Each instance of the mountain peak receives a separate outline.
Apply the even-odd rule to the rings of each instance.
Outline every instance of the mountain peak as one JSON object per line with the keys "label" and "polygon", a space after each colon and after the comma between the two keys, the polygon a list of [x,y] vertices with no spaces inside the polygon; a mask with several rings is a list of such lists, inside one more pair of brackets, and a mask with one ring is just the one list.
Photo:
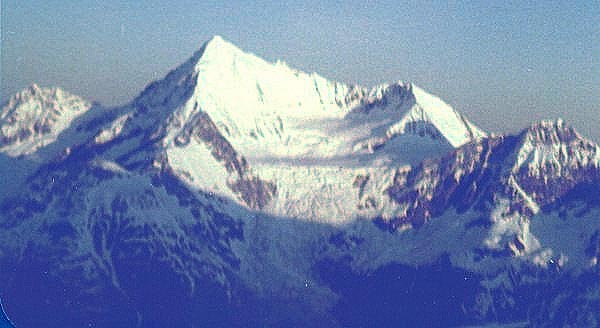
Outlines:
{"label": "mountain peak", "polygon": [[467,120],[464,116],[459,113],[452,107],[436,96],[430,94],[413,84],[412,87],[412,92],[419,107],[423,113],[444,135],[446,139],[450,142],[453,147],[458,147],[469,141],[485,137],[486,133]]}
{"label": "mountain peak", "polygon": [[200,50],[196,53],[192,59],[195,63],[195,69],[196,71],[205,69],[207,65],[220,67],[218,68],[220,69],[226,68],[224,66],[230,67],[235,60],[240,57],[256,57],[251,54],[246,53],[235,45],[218,35],[215,35],[204,43]]}
{"label": "mountain peak", "polygon": [[563,129],[568,128],[568,126],[562,118],[559,118],[555,119],[545,119],[532,123],[530,127],[530,130],[550,130]]}
{"label": "mountain peak", "polygon": [[207,42],[225,42],[225,41],[221,35],[216,34],[212,36]]}
{"label": "mountain peak", "polygon": [[33,97],[40,97],[51,96],[52,91],[58,90],[58,88],[47,88],[39,86],[36,82],[19,91],[14,95],[10,98],[9,103],[12,99],[14,101],[32,98]]}
{"label": "mountain peak", "polygon": [[50,103],[59,103],[67,101],[74,97],[81,99],[81,98],[70,93],[58,87],[42,87],[36,83],[32,83],[32,84],[23,89],[10,97],[7,103],[5,103],[2,109],[3,117],[6,115],[5,111],[9,111],[16,108],[21,104],[34,101]]}
{"label": "mountain peak", "polygon": [[533,177],[571,176],[576,169],[589,168],[596,171],[600,165],[600,147],[582,136],[576,130],[561,119],[554,120],[543,120],[533,124],[521,133],[521,140],[516,162],[512,172],[524,172],[524,176]]}
{"label": "mountain peak", "polygon": [[60,132],[69,126],[71,121],[92,107],[92,103],[59,88],[45,88],[33,83],[33,84],[12,96],[3,106],[0,112],[0,152],[4,152],[12,156],[17,156],[34,152],[39,148],[54,141]]}
{"label": "mountain peak", "polygon": [[[134,103],[153,112],[153,121],[167,120],[165,145],[174,140],[200,111],[207,114],[231,144],[242,153],[267,158],[289,158],[302,157],[321,158],[342,157],[357,153],[366,154],[377,148],[387,156],[409,139],[427,135],[437,140],[419,139],[432,146],[436,153],[447,151],[447,147],[456,147],[486,135],[440,99],[409,83],[401,82],[381,85],[371,89],[328,80],[315,73],[307,73],[291,68],[280,62],[269,62],[251,53],[245,52],[216,34],[207,41],[190,59],[167,75],[164,79],[151,84]],[[413,158],[395,154],[395,158]],[[385,150],[380,147],[384,143],[388,145]],[[359,125],[369,126],[360,130]],[[411,136],[400,137],[403,133]],[[333,155],[332,149],[339,151]]]}
{"label": "mountain peak", "polygon": [[554,120],[542,120],[532,124],[532,125],[523,132],[524,138],[536,143],[549,144],[555,144],[568,143],[574,140],[583,140],[584,138],[571,126],[562,119],[559,118]]}
{"label": "mountain peak", "polygon": [[218,35],[214,35],[204,43],[207,45],[217,46],[222,46],[233,45],[233,44],[225,40],[222,36]]}
{"label": "mountain peak", "polygon": [[38,84],[34,82],[27,88],[27,90],[34,94],[42,91],[42,89]]}
{"label": "mountain peak", "polygon": [[19,104],[32,101],[47,102],[61,102],[73,97],[78,97],[58,87],[43,87],[36,83],[32,83],[32,84],[17,92],[4,104],[3,111],[9,108],[15,108]]}
{"label": "mountain peak", "polygon": [[215,35],[203,44],[204,54],[210,49],[211,51],[226,52],[241,52],[243,51],[232,43],[226,40],[219,35]]}

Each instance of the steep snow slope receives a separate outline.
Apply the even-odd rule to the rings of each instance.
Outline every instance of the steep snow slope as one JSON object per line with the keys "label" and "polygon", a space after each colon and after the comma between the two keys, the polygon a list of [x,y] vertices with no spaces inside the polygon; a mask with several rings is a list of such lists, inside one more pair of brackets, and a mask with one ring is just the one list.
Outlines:
{"label": "steep snow slope", "polygon": [[[448,105],[411,84],[399,82],[370,89],[336,83],[249,55],[216,36],[181,66],[149,86],[129,105],[78,117],[59,136],[79,136],[57,140],[18,160],[0,153],[4,168],[0,209],[0,281],[0,290],[18,325],[93,326],[193,326],[201,323],[210,326],[361,326],[389,324],[419,326],[485,324],[491,322],[531,324],[549,317],[577,326],[590,326],[600,299],[598,274],[600,251],[598,148],[560,121],[535,124],[517,136],[487,137]],[[59,155],[41,164],[28,162],[46,153]],[[31,316],[31,307],[41,315]]]}
{"label": "steep snow slope", "polygon": [[[543,212],[580,186],[597,183],[600,174],[599,147],[581,136],[571,127],[558,120],[554,122],[544,121],[533,125],[515,137],[505,136],[485,139],[480,142],[463,146],[452,154],[438,160],[427,161],[416,167],[398,170],[394,177],[394,182],[387,190],[390,196],[398,203],[407,207],[407,211],[402,215],[381,221],[383,226],[393,230],[398,229],[407,223],[416,226],[435,220],[453,207],[460,212],[470,209],[476,209],[482,213],[483,220],[480,224],[489,226],[483,246],[495,252],[504,252],[529,258],[541,265],[545,265],[552,255],[544,247],[531,228],[532,218],[538,214],[542,217],[534,220],[544,220]],[[589,229],[597,229],[597,222],[589,221]],[[537,224],[535,231],[544,225]]]}
{"label": "steep snow slope", "polygon": [[[252,158],[331,158],[352,154],[360,142],[375,137],[390,138],[416,129],[411,125],[424,124],[433,128],[430,133],[455,147],[485,135],[442,101],[409,84],[401,83],[380,86],[371,90],[329,81],[314,73],[310,74],[297,71],[280,62],[271,64],[251,54],[247,54],[221,38],[217,36],[204,45],[203,49],[188,73],[194,83],[188,103],[175,111],[169,131],[169,136],[174,137],[178,132],[178,126],[187,121],[198,111],[205,111],[216,124],[220,131],[240,153]],[[353,112],[359,111],[366,115],[348,115]],[[386,114],[366,113],[375,110]]]}
{"label": "steep snow slope", "polygon": [[577,168],[591,166],[597,167],[600,162],[600,150],[597,145],[583,137],[571,127],[565,124],[561,118],[555,121],[543,121],[534,124],[524,132],[523,139],[516,163],[512,171],[516,173],[524,170],[528,176],[539,176],[545,174],[551,174],[552,178],[562,176],[569,173],[569,171]]}
{"label": "steep snow slope", "polygon": [[[262,207],[280,195],[286,195],[264,209],[271,214],[312,213],[308,218],[320,220],[343,220],[361,215],[355,208],[356,200],[335,210],[306,201],[305,195],[315,189],[323,190],[327,198],[334,198],[338,195],[359,195],[351,185],[355,177],[366,170],[379,170],[383,173],[390,167],[417,163],[426,157],[442,155],[467,142],[483,137],[484,133],[442,101],[411,84],[400,82],[368,89],[329,81],[318,75],[299,72],[280,62],[273,64],[246,53],[216,35],[185,63],[167,75],[163,80],[152,83],[132,104],[132,114],[141,118],[119,127],[125,135],[137,130],[146,131],[146,135],[165,155],[165,163],[195,188],[216,193],[249,204],[243,193],[252,189],[266,196],[251,200]],[[212,172],[211,177],[206,178],[206,169]],[[378,204],[386,203],[385,199],[377,199]],[[252,181],[259,181],[257,188]]]}
{"label": "steep snow slope", "polygon": [[34,84],[10,98],[7,103],[3,105],[0,115],[0,151],[14,157],[34,153],[39,149],[55,141],[60,133],[68,127],[73,120],[86,112],[92,107],[91,103],[58,88],[41,88]]}
{"label": "steep snow slope", "polygon": [[525,193],[529,194],[534,201],[545,203],[551,202],[553,199],[583,180],[588,179],[596,175],[600,166],[600,147],[582,136],[561,119],[554,121],[544,121],[534,124],[522,134],[520,147],[515,164],[512,168],[512,173],[517,177],[515,181],[522,185]]}
{"label": "steep snow slope", "polygon": [[[545,296],[538,291],[565,284],[560,279],[582,283],[595,277],[577,276],[597,269],[600,245],[597,198],[569,200],[566,193],[557,194],[549,204],[539,202],[544,211],[533,215],[509,181],[518,177],[511,172],[529,130],[516,137],[499,137],[465,145],[441,159],[428,161],[422,165],[391,170],[379,177],[376,169],[363,169],[357,177],[351,169],[303,167],[309,174],[286,178],[295,193],[281,194],[261,211],[253,211],[212,193],[198,192],[167,166],[132,170],[112,161],[82,157],[89,149],[74,148],[66,161],[49,164],[31,178],[22,194],[2,204],[1,231],[0,275],[11,277],[6,289],[19,322],[35,324],[40,318],[26,316],[25,306],[35,304],[40,313],[71,313],[69,320],[93,321],[102,326],[114,326],[113,317],[133,325],[155,320],[163,324],[167,318],[154,318],[154,311],[167,309],[176,323],[211,319],[211,303],[246,319],[236,304],[257,306],[264,321],[251,326],[275,325],[285,318],[294,323],[327,321],[333,326],[344,326],[348,316],[336,312],[338,307],[351,305],[349,312],[359,311],[369,304],[377,307],[417,300],[439,313],[447,312],[424,300],[444,301],[448,289],[462,323],[529,320]],[[355,206],[365,209],[361,218],[336,217],[325,224],[306,220],[318,215],[308,212],[292,212],[306,208],[324,209],[333,216]],[[370,197],[382,194],[397,210],[385,218]],[[327,180],[335,169],[345,178],[335,192],[303,186],[338,185]],[[289,207],[286,216],[269,216],[270,206],[284,206],[289,200],[309,204]],[[346,294],[336,285],[345,281],[354,285],[351,290],[369,289],[367,304],[363,295]],[[269,179],[297,172],[297,168],[263,177]],[[28,273],[42,270],[54,273],[47,279]],[[25,286],[45,286],[28,294],[22,292]],[[579,143],[572,142],[566,149],[578,154]],[[431,279],[446,283],[430,290]],[[400,271],[382,271],[390,265],[400,265]],[[1,268],[17,268],[19,274],[2,272]],[[383,292],[395,285],[391,300]],[[299,305],[303,314],[289,319]],[[403,225],[393,226],[395,218],[404,218]],[[566,291],[549,289],[563,298]],[[342,194],[351,187],[357,196]],[[246,297],[257,297],[261,302],[248,302]],[[388,310],[375,313],[377,321]],[[43,295],[45,303],[30,295]],[[600,194],[596,183],[590,189]],[[544,129],[547,134],[563,132]],[[548,180],[549,189],[556,180]],[[406,316],[392,322],[406,321]]]}
{"label": "steep snow slope", "polygon": [[[309,219],[339,222],[365,214],[356,210],[358,191],[352,184],[356,176],[368,171],[381,171],[382,176],[391,167],[418,163],[424,158],[442,155],[462,144],[486,135],[441,100],[408,83],[399,82],[370,89],[328,81],[318,75],[299,72],[280,62],[273,64],[245,52],[217,36],[204,44],[192,57],[161,80],[152,83],[130,104],[119,111],[120,116],[94,136],[93,147],[105,149],[102,156],[125,167],[141,169],[150,165],[170,169],[193,188],[233,199],[241,204],[261,208],[273,215],[288,215],[292,213],[312,213]],[[316,207],[304,197],[315,189],[323,190],[329,200],[343,194],[353,200],[341,208]],[[394,212],[383,195],[376,200],[380,211]]]}
{"label": "steep snow slope", "polygon": [[[115,163],[104,161],[76,161],[79,156],[73,152],[68,161],[45,165],[29,179],[30,190],[20,189],[14,192],[9,201],[2,203],[0,238],[3,242],[0,251],[0,277],[5,278],[6,270],[17,274],[10,279],[10,284],[3,283],[2,294],[11,293],[10,305],[14,312],[17,326],[56,326],[58,318],[68,318],[69,325],[81,326],[91,321],[100,326],[146,326],[166,320],[194,321],[193,316],[208,318],[211,314],[203,306],[209,302],[226,307],[227,293],[234,291],[230,284],[234,283],[231,272],[239,263],[230,250],[231,240],[243,238],[239,219],[230,217],[222,211],[219,200],[193,194],[169,174],[145,172],[144,176],[128,172]],[[196,310],[177,306],[185,299],[200,307]],[[39,284],[39,274],[45,277],[45,283]],[[165,284],[147,285],[162,280]],[[31,291],[26,285],[35,286],[35,291]],[[78,304],[72,309],[68,304]],[[155,309],[153,304],[163,304]]]}

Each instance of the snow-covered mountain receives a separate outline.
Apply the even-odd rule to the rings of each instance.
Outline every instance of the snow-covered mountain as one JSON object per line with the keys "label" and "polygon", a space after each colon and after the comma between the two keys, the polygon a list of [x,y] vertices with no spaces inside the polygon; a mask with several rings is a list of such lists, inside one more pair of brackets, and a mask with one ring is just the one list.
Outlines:
{"label": "snow-covered mountain", "polygon": [[0,151],[11,156],[15,156],[31,154],[40,148],[56,141],[59,134],[69,126],[72,121],[93,107],[91,103],[58,88],[42,88],[34,84],[8,99],[7,103],[3,105],[0,115]]}
{"label": "snow-covered mountain", "polygon": [[261,159],[282,158],[297,159],[303,157],[326,159],[354,154],[356,149],[381,146],[384,141],[373,138],[390,139],[408,132],[427,134],[457,147],[484,134],[449,106],[439,99],[410,84],[399,83],[368,89],[329,81],[314,73],[308,74],[297,71],[280,62],[273,64],[244,52],[217,36],[210,40],[187,62],[174,71],[164,80],[151,85],[136,102],[145,106],[162,108],[167,97],[180,96],[172,98],[179,103],[172,103],[165,142],[169,142],[180,134],[190,120],[199,112],[204,112],[211,118],[225,138],[240,152]]}
{"label": "snow-covered mountain", "polygon": [[[266,209],[269,214],[340,222],[358,215],[345,195],[355,197],[346,191],[351,190],[354,176],[374,170],[384,173],[391,167],[417,163],[428,156],[439,156],[467,142],[485,136],[483,132],[439,99],[408,83],[378,86],[371,90],[328,81],[316,74],[308,74],[294,70],[281,63],[271,64],[253,55],[245,53],[217,36],[209,41],[185,63],[167,75],[165,79],[152,83],[131,105],[127,113],[107,131],[119,130],[122,136],[143,130],[154,148],[150,152],[162,168],[167,166],[193,187]],[[340,206],[318,205],[325,198],[331,199]],[[314,189],[325,191],[315,199]],[[123,149],[121,156],[134,149]],[[280,197],[271,197],[278,189]],[[144,119],[133,120],[133,115]],[[118,155],[110,159],[118,161]]]}
{"label": "snow-covered mountain", "polygon": [[488,136],[442,100],[409,83],[400,82],[367,88],[329,81],[318,75],[295,70],[280,62],[270,63],[244,52],[218,36],[208,41],[192,57],[165,77],[148,85],[130,104],[116,108],[101,108],[58,89],[31,88],[15,95],[2,110],[2,133],[6,144],[1,149],[0,241],[0,296],[16,326],[152,326],[336,326],[403,325],[448,326],[481,324],[588,325],[598,320],[600,235],[600,148],[560,120],[536,123],[517,135]]}

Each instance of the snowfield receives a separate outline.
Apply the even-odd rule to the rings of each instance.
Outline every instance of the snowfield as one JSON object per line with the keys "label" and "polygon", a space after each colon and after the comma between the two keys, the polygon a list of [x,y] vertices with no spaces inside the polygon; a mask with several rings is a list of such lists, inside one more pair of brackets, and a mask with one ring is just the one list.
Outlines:
{"label": "snowfield", "polygon": [[215,35],[185,62],[160,80],[152,82],[131,103],[115,108],[104,108],[59,89],[32,86],[12,97],[2,108],[0,119],[0,277],[0,295],[16,326],[228,326],[487,326],[592,326],[599,322],[600,290],[600,148],[561,120],[536,122],[517,135],[490,136],[449,105],[410,82],[396,82],[368,88],[331,81],[315,73],[300,72],[281,62],[269,63]]}

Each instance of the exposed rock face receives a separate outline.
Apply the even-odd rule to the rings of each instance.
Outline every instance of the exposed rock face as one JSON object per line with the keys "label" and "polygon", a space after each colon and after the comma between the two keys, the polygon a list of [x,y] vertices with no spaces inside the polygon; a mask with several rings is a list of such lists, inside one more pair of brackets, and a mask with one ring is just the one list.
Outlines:
{"label": "exposed rock face", "polygon": [[208,115],[200,110],[188,124],[177,138],[175,142],[182,144],[189,143],[189,138],[195,138],[197,142],[202,142],[208,145],[212,150],[213,157],[223,164],[228,172],[236,176],[234,181],[229,182],[229,186],[234,192],[238,193],[248,206],[252,208],[259,209],[263,208],[273,198],[276,193],[276,186],[271,182],[261,180],[259,177],[253,175],[249,166],[245,158],[238,154],[232,146],[223,136]]}
{"label": "exposed rock face", "polygon": [[521,135],[522,142],[521,147],[517,156],[517,160],[512,170],[516,180],[526,193],[543,206],[552,202],[563,195],[577,185],[597,179],[600,163],[600,148],[595,144],[579,135],[573,128],[567,125],[561,120],[554,121],[544,121],[533,125]]}
{"label": "exposed rock face", "polygon": [[37,149],[55,141],[57,137],[74,119],[83,114],[92,107],[91,103],[58,88],[42,88],[34,84],[10,98],[7,103],[3,105],[0,115],[0,150],[13,156],[23,155],[35,152]]}
{"label": "exposed rock face", "polygon": [[3,107],[0,188],[0,296],[16,326],[181,327],[210,326],[460,326],[498,324],[533,326],[596,326],[599,321],[600,291],[600,149],[561,121],[536,123],[516,136],[488,136],[445,103],[410,83],[399,82],[370,89],[328,81],[316,74],[298,72],[281,63],[271,64],[216,37],[163,79],[150,84],[133,102],[121,107],[101,110],[57,89],[29,88]]}
{"label": "exposed rock face", "polygon": [[541,207],[547,206],[564,195],[576,186],[594,181],[600,176],[600,148],[580,135],[560,120],[556,122],[543,122],[534,125],[516,137],[494,137],[466,145],[449,155],[439,160],[426,161],[411,170],[399,169],[394,178],[394,183],[388,188],[388,193],[396,202],[407,205],[407,211],[404,216],[392,219],[389,224],[394,228],[406,223],[411,223],[418,226],[453,207],[461,211],[474,207],[485,212],[492,208],[497,197],[505,197],[511,200],[510,208],[526,216],[530,216],[537,213]]}

